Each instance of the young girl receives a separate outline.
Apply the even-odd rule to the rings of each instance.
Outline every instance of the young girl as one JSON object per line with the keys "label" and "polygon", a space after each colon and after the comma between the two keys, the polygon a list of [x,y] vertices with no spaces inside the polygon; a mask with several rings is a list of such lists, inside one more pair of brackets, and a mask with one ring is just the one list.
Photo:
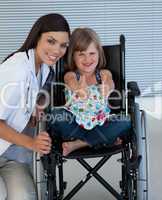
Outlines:
{"label": "young girl", "polygon": [[[110,109],[108,106],[107,99],[111,91],[114,87],[111,72],[106,69],[104,69],[105,65],[105,59],[103,50],[96,32],[89,28],[77,28],[72,34],[68,51],[68,72],[65,74],[64,79],[66,86],[66,92],[65,94],[67,102],[64,109],[55,109],[53,112],[55,119],[54,123],[51,124],[53,129],[56,134],[60,135],[63,139],[67,140],[71,139],[73,141],[67,141],[62,144],[64,157],[76,149],[88,146],[94,146],[102,144],[111,144],[118,140],[119,143],[119,137],[122,135],[127,133],[130,128],[130,121],[123,121],[115,120],[108,122],[106,121],[109,117]],[[60,120],[60,114],[62,114],[62,120]],[[63,117],[68,116],[66,120]],[[59,119],[56,117],[59,116]]]}

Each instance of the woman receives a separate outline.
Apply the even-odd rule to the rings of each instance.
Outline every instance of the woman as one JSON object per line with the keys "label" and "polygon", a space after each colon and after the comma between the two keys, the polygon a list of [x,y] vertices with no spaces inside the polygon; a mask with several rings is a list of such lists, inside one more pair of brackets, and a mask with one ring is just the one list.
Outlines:
{"label": "woman", "polygon": [[69,26],[65,18],[59,14],[48,14],[39,18],[33,26],[27,38],[22,46],[18,50],[7,57],[0,66],[0,200],[25,200],[33,200],[37,199],[33,181],[29,168],[31,161],[31,152],[34,151],[43,154],[49,154],[51,147],[51,140],[47,132],[41,132],[36,137],[32,137],[32,132],[26,131],[32,114],[36,105],[36,99],[40,86],[43,86],[48,76],[50,70],[48,66],[53,66],[59,59],[65,55],[69,41],[70,31]]}

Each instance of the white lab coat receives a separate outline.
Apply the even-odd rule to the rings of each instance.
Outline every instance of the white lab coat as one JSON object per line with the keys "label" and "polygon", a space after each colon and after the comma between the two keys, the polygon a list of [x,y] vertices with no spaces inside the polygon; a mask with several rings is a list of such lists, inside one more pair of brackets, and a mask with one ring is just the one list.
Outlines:
{"label": "white lab coat", "polygon": [[[39,89],[39,83],[37,79],[35,71],[35,67],[34,50],[30,49],[28,52],[29,60],[25,52],[19,52],[15,54],[7,60],[2,64],[0,66],[0,119],[5,120],[8,125],[13,128],[17,131],[21,133],[26,126],[34,109],[36,103],[36,99]],[[42,81],[42,85],[44,84],[48,75],[49,71],[49,67],[44,63],[41,67]],[[0,139],[0,156],[11,144],[3,139]]]}

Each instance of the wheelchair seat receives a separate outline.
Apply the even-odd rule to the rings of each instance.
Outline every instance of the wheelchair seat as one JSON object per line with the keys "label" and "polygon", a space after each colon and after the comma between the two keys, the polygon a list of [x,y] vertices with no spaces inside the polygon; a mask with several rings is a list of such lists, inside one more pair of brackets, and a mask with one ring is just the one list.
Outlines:
{"label": "wheelchair seat", "polygon": [[79,149],[76,150],[70,153],[69,155],[65,156],[64,157],[64,158],[73,159],[78,158],[76,157],[83,158],[92,158],[101,157],[107,155],[113,155],[119,153],[124,148],[123,145],[111,145],[107,146],[103,146],[99,148],[95,149],[95,148],[86,147]]}
{"label": "wheelchair seat", "polygon": [[[115,85],[115,90],[120,91],[121,97],[120,99],[118,92],[112,92],[109,102],[112,108],[112,114],[130,116],[131,122],[131,128],[132,134],[122,139],[122,144],[116,145],[104,145],[97,148],[86,147],[81,149],[77,149],[66,156],[62,156],[62,140],[57,137],[53,138],[53,145],[51,153],[48,155],[41,158],[46,176],[46,183],[47,187],[46,196],[46,200],[68,200],[72,198],[92,176],[96,178],[116,199],[123,200],[147,200],[147,180],[146,173],[142,173],[147,169],[146,149],[141,157],[141,145],[143,145],[142,134],[146,134],[144,128],[143,124],[141,124],[141,112],[138,105],[135,101],[135,97],[140,95],[140,90],[135,82],[129,82],[127,88],[129,90],[128,95],[126,90],[125,69],[125,39],[124,35],[121,35],[119,45],[103,46],[106,59],[107,67],[111,72]],[[111,156],[121,153],[121,162],[122,174],[120,184],[120,193],[115,190],[104,178],[96,172],[104,165]],[[64,192],[66,188],[66,182],[64,181],[63,170],[64,161],[70,159],[76,159],[88,172],[86,176],[64,197]],[[54,81],[52,85],[52,90],[53,94],[52,105],[48,110],[49,114],[52,106],[59,106],[65,104],[64,91],[64,86],[56,83],[63,83],[64,69],[64,60],[60,60],[56,65]],[[85,159],[88,158],[100,158],[97,164],[92,168]],[[53,130],[46,128],[49,133]],[[142,162],[142,169],[141,167]]]}

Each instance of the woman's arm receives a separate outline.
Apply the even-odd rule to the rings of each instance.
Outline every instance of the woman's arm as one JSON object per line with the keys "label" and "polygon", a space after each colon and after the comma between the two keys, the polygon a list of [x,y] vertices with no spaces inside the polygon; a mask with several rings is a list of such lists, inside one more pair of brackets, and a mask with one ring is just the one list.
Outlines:
{"label": "woman's arm", "polygon": [[110,71],[105,69],[102,69],[100,72],[102,83],[100,86],[101,92],[102,95],[105,96],[109,95],[110,91],[114,89],[114,82],[112,78],[112,75]]}
{"label": "woman's arm", "polygon": [[44,132],[40,132],[37,136],[33,138],[24,134],[19,133],[15,130],[6,124],[4,120],[0,120],[0,138],[5,140],[13,144],[14,144],[25,147],[34,151],[38,152],[42,154],[47,154],[50,152],[51,146],[51,140],[49,136],[48,137],[48,133]]}
{"label": "woman's arm", "polygon": [[[11,122],[14,128],[19,123],[21,123],[21,128],[24,127],[22,123],[26,122],[18,118],[21,117],[25,114],[23,109],[22,110],[21,116],[16,114],[17,110],[14,108],[18,109],[24,108],[25,108],[28,96],[28,88],[25,87],[25,85],[28,85],[31,76],[30,71],[26,70],[26,65],[24,65],[24,58],[22,57],[17,57],[13,62],[12,57],[9,59],[0,66],[0,122],[0,138],[5,140],[13,144],[19,145],[40,153],[45,154],[49,153],[51,144],[51,140],[47,133],[45,132],[41,132],[37,137],[33,138],[24,134],[18,133],[15,129],[10,127]],[[17,122],[15,122],[12,118],[14,112],[15,112],[15,116],[17,120]],[[25,53],[21,55],[25,55],[25,59],[26,58],[26,54]],[[7,119],[10,119],[10,123],[8,122],[9,120]]]}

